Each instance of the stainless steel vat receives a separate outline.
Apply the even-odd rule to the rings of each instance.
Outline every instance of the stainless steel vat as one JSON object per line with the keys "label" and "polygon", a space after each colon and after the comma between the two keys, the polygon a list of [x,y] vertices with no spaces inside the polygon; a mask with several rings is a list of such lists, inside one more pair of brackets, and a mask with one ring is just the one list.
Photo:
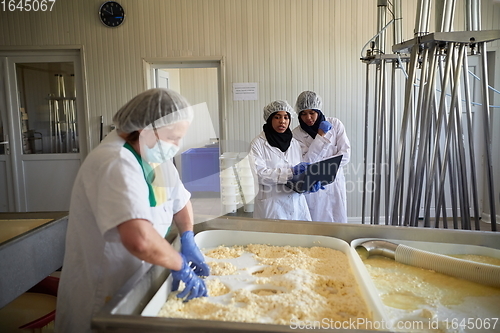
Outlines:
{"label": "stainless steel vat", "polygon": [[0,232],[3,232],[1,220],[32,219],[32,220],[43,219],[51,220],[12,238],[6,240],[0,244],[0,309],[4,306],[22,294],[62,266],[64,256],[65,240],[67,225],[67,212],[42,212],[38,213],[0,213]]}
{"label": "stainless steel vat", "polygon": [[[199,320],[190,320],[140,316],[141,312],[164,282],[169,274],[169,270],[156,266],[147,266],[135,274],[103,308],[92,320],[93,327],[99,332],[239,332],[294,332],[298,330],[287,326]],[[484,246],[500,249],[500,233],[486,232],[390,226],[380,225],[366,225],[274,220],[261,220],[249,218],[233,217],[222,217],[195,225],[195,233],[206,230],[235,230],[316,235],[333,236],[344,240],[349,243],[355,238],[385,238],[446,243],[466,244]],[[171,243],[177,235],[174,231],[166,237]],[[374,332],[361,330],[349,330],[349,332]]]}

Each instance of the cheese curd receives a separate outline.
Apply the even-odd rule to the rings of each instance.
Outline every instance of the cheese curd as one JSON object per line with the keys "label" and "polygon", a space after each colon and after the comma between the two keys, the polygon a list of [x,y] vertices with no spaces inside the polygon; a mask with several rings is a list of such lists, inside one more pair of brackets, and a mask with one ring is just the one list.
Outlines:
{"label": "cheese curd", "polygon": [[372,316],[362,296],[350,267],[347,256],[340,251],[322,247],[305,248],[301,247],[250,244],[246,246],[235,246],[231,247],[221,246],[203,251],[212,270],[211,276],[205,279],[209,290],[209,297],[193,299],[186,303],[176,297],[177,292],[171,293],[158,316],[168,317],[277,324],[286,325],[299,321],[321,321],[327,319],[331,321],[345,321],[362,318],[369,322]]}
{"label": "cheese curd", "polygon": [[[498,331],[500,324],[490,325],[490,330],[478,326],[493,318],[499,318],[500,289],[442,274],[437,272],[403,264],[381,256],[369,256],[364,248],[358,247],[357,251],[364,263],[374,283],[383,302],[386,306],[386,312],[392,323],[394,331],[428,333],[434,332],[447,333],[489,332]],[[495,265],[500,265],[500,259],[477,255],[453,255],[453,257]],[[473,325],[459,325],[459,323],[467,323],[468,318],[474,318]]]}

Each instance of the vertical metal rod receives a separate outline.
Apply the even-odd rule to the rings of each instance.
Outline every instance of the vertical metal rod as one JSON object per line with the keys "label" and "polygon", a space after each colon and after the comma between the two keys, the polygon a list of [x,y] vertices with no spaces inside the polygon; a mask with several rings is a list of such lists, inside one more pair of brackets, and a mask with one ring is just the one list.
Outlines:
{"label": "vertical metal rod", "polygon": [[[451,180],[456,186],[457,191],[454,193],[458,193],[458,198],[460,214],[460,223],[463,229],[464,225],[464,208],[465,204],[463,198],[463,186],[461,176],[460,166],[459,151],[456,134],[457,128],[457,123],[461,120],[457,116],[455,110],[457,102],[454,100],[455,96],[451,97],[451,104],[449,112],[450,116],[453,115],[454,123],[450,122],[448,128],[450,135],[449,139],[451,140],[450,149],[452,156],[451,162],[455,175]],[[456,69],[456,55],[452,58],[453,63],[452,67]],[[457,79],[453,75],[453,81]]]}
{"label": "vertical metal rod", "polygon": [[[376,179],[377,165],[376,166],[377,146],[377,138],[379,134],[377,131],[379,127],[374,126],[373,130],[372,161],[372,184],[373,186],[371,194],[371,224],[378,224],[378,217],[375,216],[375,192],[377,191],[377,187],[375,183]],[[373,111],[373,123],[377,125],[379,120],[380,104],[380,87],[381,83],[380,72],[380,63],[377,63],[375,71],[375,97]]]}
{"label": "vertical metal rod", "polygon": [[466,114],[469,149],[469,161],[471,170],[472,194],[472,203],[474,215],[475,229],[480,231],[480,223],[479,219],[480,215],[479,210],[479,202],[477,190],[477,182],[475,158],[474,139],[474,135],[472,123],[473,122],[472,117],[471,103],[470,90],[469,75],[468,70],[468,58],[466,53],[463,60],[464,76],[464,86],[465,100]]}
{"label": "vertical metal rod", "polygon": [[412,94],[414,87],[415,74],[418,60],[419,45],[414,45],[412,48],[411,53],[408,78],[406,83],[405,92],[405,100],[402,123],[401,127],[396,164],[396,173],[394,198],[391,211],[393,221],[399,220],[398,217],[400,214],[400,209],[399,209],[401,197],[401,189],[404,173],[404,151],[406,148],[406,140],[408,128],[408,124],[411,113],[411,108]]}
{"label": "vertical metal rod", "polygon": [[459,145],[456,134],[457,128],[457,124],[459,121],[456,114],[453,109],[449,112],[454,112],[454,116],[455,122],[453,123],[452,138],[451,138],[453,150],[452,149],[453,157],[453,164],[456,175],[453,179],[457,186],[460,206],[460,220],[462,229],[468,229],[467,227],[468,223],[466,210],[468,210],[468,206],[465,200],[465,194],[466,188],[464,185],[462,177],[462,169],[460,163],[461,158]]}
{"label": "vertical metal rod", "polygon": [[480,14],[481,16],[480,4],[480,0],[465,0],[465,31],[477,31],[481,30],[481,21]]}
{"label": "vertical metal rod", "polygon": [[385,95],[385,62],[382,58],[377,68],[378,78],[377,94],[378,96],[376,107],[376,118],[375,125],[376,127],[374,135],[374,165],[375,169],[373,181],[374,189],[372,193],[372,224],[379,224],[380,212],[381,181],[381,162],[382,146],[383,128],[385,109],[384,111]]}
{"label": "vertical metal rod", "polygon": [[56,74],[57,80],[57,97],[55,101],[54,102],[55,106],[54,108],[55,112],[54,114],[56,140],[55,138],[56,145],[55,153],[60,153],[62,148],[61,136],[60,117],[59,105],[59,101],[61,97],[61,85],[60,81],[59,74]]}
{"label": "vertical metal rod", "polygon": [[[440,177],[439,173],[442,167],[442,158],[440,150],[440,146],[438,143],[438,146],[434,148],[437,149],[437,163],[438,163],[436,171],[434,174],[435,204],[436,210],[439,206],[438,202],[441,202],[441,206],[443,209],[443,228],[448,228],[447,224],[446,215],[446,211],[445,198],[444,194],[439,197],[439,187],[438,185]],[[433,104],[432,111],[433,109],[432,121],[432,125],[434,130],[432,136],[436,135],[437,130],[436,125],[438,117],[437,110],[437,102],[435,94],[433,100]],[[430,227],[430,211],[424,211],[424,227]],[[439,219],[435,218],[434,228],[439,228]],[[431,200],[431,198],[424,198],[427,200]],[[429,164],[429,171],[431,168]],[[428,192],[426,195],[430,195]],[[433,184],[428,185],[432,186]]]}
{"label": "vertical metal rod", "polygon": [[366,81],[365,94],[366,92],[365,101],[365,119],[364,142],[364,150],[363,154],[364,166],[363,182],[362,201],[362,224],[365,224],[366,204],[366,199],[367,177],[367,166],[368,144],[368,135],[369,121],[368,119],[369,113],[369,68],[370,64],[367,62],[366,71]]}
{"label": "vertical metal rod", "polygon": [[[443,164],[442,159],[441,148],[438,139],[437,146],[432,147],[436,149],[437,161],[437,167],[434,173],[435,175],[434,184],[435,194],[435,208],[439,207],[438,202],[441,202],[443,209],[443,227],[447,228],[445,197],[444,194],[440,196],[439,193],[439,186],[438,186],[440,177],[439,173],[441,169]],[[433,99],[433,124],[434,130],[433,137],[435,137],[439,131],[437,130],[438,116],[437,96],[435,95]],[[430,225],[430,210],[430,206],[423,209],[429,209],[429,211],[424,210],[424,225]],[[439,68],[441,70],[442,68],[441,55],[436,54]],[[439,214],[435,214],[435,228],[439,228]],[[425,202],[430,201],[431,197],[427,198],[426,196]],[[431,191],[429,191],[425,194],[431,196]],[[430,163],[429,171],[433,167]],[[432,182],[429,186],[433,186]]]}
{"label": "vertical metal rod", "polygon": [[[449,111],[451,112],[455,112],[455,120],[456,118],[454,136],[457,152],[457,169],[459,174],[457,179],[459,184],[459,194],[461,194],[461,214],[462,228],[470,230],[470,207],[468,191],[469,189],[467,175],[467,165],[465,157],[464,136],[462,125],[461,88],[460,84],[461,74],[454,81],[457,86],[457,90],[455,108]],[[463,67],[463,60],[466,56],[465,45],[461,62],[455,62],[454,65],[459,67]],[[467,74],[467,68],[464,68],[463,73]]]}
{"label": "vertical metal rod", "polygon": [[435,5],[436,10],[435,21],[436,31],[441,32],[448,32],[452,31],[453,20],[454,16],[455,6],[456,0],[436,0],[436,7]]}
{"label": "vertical metal rod", "polygon": [[378,0],[377,3],[377,31],[380,32],[380,33],[376,40],[377,40],[377,47],[381,54],[385,54],[386,35],[386,31],[382,29],[385,27],[386,23],[387,1],[388,0]]}
{"label": "vertical metal rod", "polygon": [[385,207],[386,225],[393,224],[390,220],[390,208],[391,194],[392,174],[392,159],[393,145],[394,127],[396,108],[396,70],[398,65],[396,61],[392,63],[391,90],[390,88],[391,95],[389,115],[389,121],[387,134],[386,159],[386,184],[385,203]]}
{"label": "vertical metal rod", "polygon": [[[49,137],[50,149],[50,153],[52,153],[54,152],[53,141],[53,134],[54,136],[53,129],[53,112],[54,114],[53,102],[52,98],[53,98],[52,94],[49,94],[49,101],[48,99],[49,107]],[[55,122],[54,125],[55,127]]]}
{"label": "vertical metal rod", "polygon": [[[441,171],[440,184],[440,191],[439,198],[441,195],[441,191],[444,191],[444,182],[446,174],[446,166],[448,162],[450,149],[450,145],[452,142],[452,136],[455,129],[455,122],[459,121],[456,118],[456,113],[451,111],[456,107],[457,98],[456,98],[458,89],[457,88],[457,82],[460,78],[461,66],[457,66],[455,69],[453,78],[452,89],[451,101],[449,117],[446,136],[445,143],[444,160],[444,164]],[[464,51],[464,44],[460,44],[459,49],[459,59],[458,63],[462,62]],[[447,62],[454,57],[457,51],[449,49]],[[450,183],[454,183],[457,177],[450,177]],[[436,214],[438,214],[439,210],[442,207],[437,207]],[[444,86],[443,88],[442,97],[445,95]],[[453,166],[453,157],[451,157],[450,161]],[[445,73],[445,77],[448,75]],[[452,197],[453,195],[453,189],[452,191]]]}
{"label": "vertical metal rod", "polygon": [[69,101],[67,98],[65,87],[64,77],[61,73],[60,77],[61,87],[61,93],[63,109],[63,113],[64,117],[63,124],[65,124],[65,140],[64,138],[65,144],[65,152],[67,153],[71,151],[70,148],[70,128],[71,130],[70,119],[71,115],[70,114],[70,108]]}
{"label": "vertical metal rod", "polygon": [[[426,85],[420,88],[424,90],[422,95],[423,99],[422,104],[422,116],[421,120],[422,124],[419,137],[418,152],[417,163],[414,181],[414,191],[415,193],[412,202],[412,214],[409,218],[416,223],[417,223],[419,212],[425,173],[427,162],[427,149],[430,143],[430,135],[429,131],[432,121],[431,104],[435,90],[436,64],[436,44],[434,43],[429,51],[430,57],[428,69],[425,73],[423,72],[424,77],[421,78],[421,85]],[[432,178],[430,175],[428,178],[432,183]],[[429,172],[428,167],[426,172]]]}
{"label": "vertical metal rod", "polygon": [[[432,189],[433,185],[431,176],[436,172],[438,157],[438,152],[437,148],[440,144],[441,131],[444,126],[446,115],[446,88],[448,84],[451,65],[451,55],[454,51],[454,43],[448,43],[448,54],[446,58],[444,73],[442,67],[442,62],[441,58],[436,59],[438,60],[441,75],[441,90],[436,127],[436,133],[434,137],[434,141],[431,162],[431,167],[428,173],[428,177],[426,182],[427,186],[426,191],[424,209],[424,217],[430,215],[431,197]],[[429,222],[424,220],[424,224]]]}
{"label": "vertical metal rod", "polygon": [[416,37],[424,35],[429,32],[429,26],[430,8],[431,8],[430,4],[430,0],[419,0],[417,6],[416,20],[414,34]]}
{"label": "vertical metal rod", "polygon": [[495,195],[494,188],[493,165],[491,149],[490,119],[489,106],[488,77],[486,42],[481,42],[479,45],[481,64],[481,71],[482,77],[481,81],[482,85],[482,112],[484,123],[483,131],[486,151],[486,163],[487,179],[490,208],[490,213],[491,227],[492,231],[496,231],[496,218]]}
{"label": "vertical metal rod", "polygon": [[426,89],[426,76],[428,68],[428,62],[429,50],[426,46],[423,51],[422,66],[420,73],[420,85],[418,93],[416,111],[416,115],[412,132],[411,137],[410,159],[409,164],[410,168],[409,173],[408,193],[406,197],[405,214],[404,212],[405,219],[409,224],[410,226],[414,226],[416,221],[412,219],[412,211],[416,208],[412,205],[415,194],[415,186],[417,167],[417,161],[416,157],[418,149],[422,149],[424,148],[418,145],[418,141],[420,130],[420,126],[423,122],[424,116],[424,93]]}
{"label": "vertical metal rod", "polygon": [[473,26],[472,19],[472,15],[471,0],[466,0],[464,1],[465,15],[465,30],[468,31],[474,31]]}
{"label": "vertical metal rod", "polygon": [[393,0],[394,25],[394,43],[392,44],[396,45],[403,42],[402,19],[402,9],[401,0]]}
{"label": "vertical metal rod", "polygon": [[376,188],[375,183],[375,165],[376,147],[377,127],[376,125],[378,121],[378,111],[379,113],[378,105],[380,97],[379,91],[380,83],[380,67],[378,63],[376,65],[375,73],[374,106],[373,110],[374,110],[373,124],[376,124],[373,128],[372,147],[371,172],[371,185],[372,183],[370,206],[370,224],[378,224],[375,218],[374,211],[374,197]]}
{"label": "vertical metal rod", "polygon": [[73,136],[74,134],[73,141],[73,152],[78,152],[79,150],[79,144],[77,126],[78,121],[77,118],[77,110],[76,106],[77,90],[75,76],[74,74],[71,74],[73,91],[72,99],[71,103],[72,107],[73,129]]}

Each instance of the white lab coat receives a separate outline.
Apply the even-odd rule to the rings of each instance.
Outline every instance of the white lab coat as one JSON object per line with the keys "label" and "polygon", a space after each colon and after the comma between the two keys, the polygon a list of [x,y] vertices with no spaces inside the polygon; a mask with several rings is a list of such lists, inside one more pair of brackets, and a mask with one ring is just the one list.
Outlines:
{"label": "white lab coat", "polygon": [[350,159],[350,143],[345,131],[345,127],[339,119],[331,117],[326,118],[332,125],[332,129],[326,133],[324,137],[317,135],[314,139],[298,125],[292,132],[294,137],[300,144],[302,151],[302,160],[310,163],[315,162],[339,155],[343,155],[341,166],[338,171],[335,181],[331,184],[325,186],[325,190],[320,190],[314,193],[308,193],[305,195],[313,221],[319,221],[347,223],[346,183],[342,167],[348,163]]}
{"label": "white lab coat", "polygon": [[139,269],[144,269],[147,264],[131,254],[121,242],[117,227],[120,223],[133,219],[144,219],[151,222],[160,235],[165,236],[172,221],[173,215],[185,206],[191,195],[182,185],[175,167],[170,161],[160,165],[162,172],[155,170],[157,176],[153,185],[163,177],[164,186],[151,186],[155,194],[156,206],[152,208],[149,198],[150,193],[140,164],[132,152],[122,146],[126,143],[114,130],[87,156],[78,173],[73,187],[70,205],[65,254],[58,292],[55,328],[57,332],[91,332],[91,319],[130,277]]}
{"label": "white lab coat", "polygon": [[293,175],[291,167],[301,162],[301,151],[299,143],[293,137],[289,148],[283,153],[280,149],[270,146],[263,131],[251,142],[250,149],[250,164],[254,173],[257,182],[258,190],[254,203],[254,218],[293,220],[306,220],[310,222],[311,218],[306,201],[305,196],[294,191],[285,186],[287,180],[292,178]]}

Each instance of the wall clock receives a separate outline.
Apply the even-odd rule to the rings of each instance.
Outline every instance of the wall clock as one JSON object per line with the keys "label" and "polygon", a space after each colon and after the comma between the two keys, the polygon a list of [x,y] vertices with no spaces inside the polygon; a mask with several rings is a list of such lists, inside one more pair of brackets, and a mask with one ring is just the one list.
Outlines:
{"label": "wall clock", "polygon": [[114,1],[105,1],[101,6],[99,10],[99,17],[101,21],[105,26],[110,27],[116,27],[120,26],[123,22],[125,18],[125,13],[123,8],[118,2]]}

